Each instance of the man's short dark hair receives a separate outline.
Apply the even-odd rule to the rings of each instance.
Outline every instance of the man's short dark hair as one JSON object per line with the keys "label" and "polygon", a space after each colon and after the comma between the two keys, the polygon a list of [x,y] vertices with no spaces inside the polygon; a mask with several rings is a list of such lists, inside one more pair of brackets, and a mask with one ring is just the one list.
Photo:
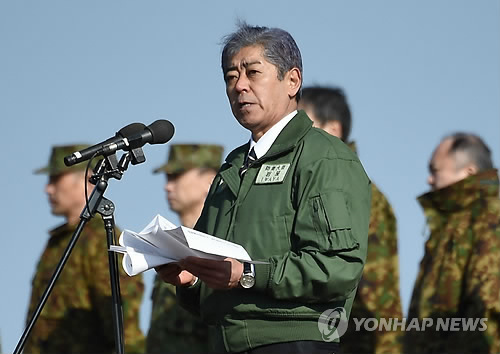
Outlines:
{"label": "man's short dark hair", "polygon": [[461,132],[457,132],[447,136],[442,140],[451,139],[452,143],[448,153],[455,155],[460,152],[465,157],[465,161],[457,161],[462,166],[456,166],[460,168],[467,164],[472,163],[478,168],[478,172],[493,168],[493,166],[490,149],[479,136],[473,134]]}
{"label": "man's short dark hair", "polygon": [[[222,60],[221,64],[224,76],[232,58],[244,47],[260,45],[264,48],[263,56],[271,63],[277,67],[279,81],[283,80],[286,73],[294,68],[299,69],[302,77],[302,62],[300,50],[292,36],[286,31],[279,28],[272,28],[257,26],[251,26],[243,21],[237,22],[238,30],[228,35],[223,38],[223,43]],[[300,89],[295,97],[297,101],[300,97]]]}
{"label": "man's short dark hair", "polygon": [[320,121],[321,125],[325,124],[329,121],[337,121],[341,124],[342,130],[341,140],[347,143],[351,130],[351,114],[345,93],[341,87],[330,87],[312,86],[310,87],[303,88],[300,103],[305,106],[307,105],[311,107],[316,118]]}

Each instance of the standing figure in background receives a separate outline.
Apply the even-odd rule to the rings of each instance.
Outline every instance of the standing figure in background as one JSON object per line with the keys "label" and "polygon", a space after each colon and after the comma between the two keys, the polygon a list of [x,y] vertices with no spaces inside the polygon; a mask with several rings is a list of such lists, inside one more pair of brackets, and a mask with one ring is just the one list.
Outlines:
{"label": "standing figure in background", "polygon": [[[110,281],[106,232],[100,215],[95,215],[85,226],[54,287],[24,347],[24,353],[116,353],[112,311],[112,299]],[[51,208],[52,214],[65,217],[66,223],[52,230],[46,247],[38,263],[35,275],[32,282],[32,292],[28,315],[30,319],[60,260],[80,220],[80,215],[85,205],[85,184],[90,194],[94,186],[85,180],[86,162],[67,168],[62,161],[65,156],[88,147],[88,145],[53,146],[49,165],[34,172],[48,174],[49,180],[45,188]],[[130,353],[144,353],[144,337],[139,327],[139,313],[144,288],[142,277],[128,277],[122,268],[118,266],[124,319],[124,330],[125,352]]]}
{"label": "standing figure in background", "polygon": [[[171,146],[167,163],[154,170],[154,173],[163,172],[166,176],[165,190],[170,209],[178,214],[181,224],[188,227],[193,228],[201,213],[205,199],[222,160],[223,147],[218,145],[186,144],[176,144]],[[203,323],[199,317],[192,314],[177,304],[175,286],[164,282],[156,276],[152,296],[152,312],[150,326],[147,337],[146,347],[148,354],[161,353],[205,353],[209,351],[208,327]]]}
{"label": "standing figure in background", "polygon": [[409,309],[408,322],[417,319],[421,324],[424,319],[432,324],[423,330],[406,330],[404,353],[500,353],[500,207],[498,171],[493,168],[490,150],[479,136],[467,133],[455,133],[444,138],[435,150],[429,165],[430,173],[428,182],[432,190],[418,198],[426,216],[430,234],[425,246],[425,251],[416,280]]}
{"label": "standing figure in background", "polygon": [[[366,262],[353,304],[347,332],[342,337],[342,352],[346,354],[353,353],[400,353],[402,349],[402,331],[383,330],[367,331],[361,326],[360,330],[356,331],[356,325],[353,319],[370,318],[402,319],[402,310],[399,285],[399,271],[396,222],[395,216],[391,206],[386,198],[373,182],[372,185],[371,211],[368,238],[368,250]],[[299,105],[313,121],[313,125],[339,138],[356,151],[355,143],[349,140],[351,128],[351,112],[345,95],[342,89],[334,87],[323,87],[315,86],[303,88]]]}

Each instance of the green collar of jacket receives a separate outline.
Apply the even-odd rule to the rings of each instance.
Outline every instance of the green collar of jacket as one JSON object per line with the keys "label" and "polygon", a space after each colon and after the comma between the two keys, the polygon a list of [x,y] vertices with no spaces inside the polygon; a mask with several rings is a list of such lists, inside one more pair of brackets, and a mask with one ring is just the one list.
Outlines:
{"label": "green collar of jacket", "polygon": [[[295,117],[284,127],[267,153],[263,156],[254,162],[254,164],[260,164],[273,157],[292,150],[309,130],[312,129],[312,122],[303,110],[299,110]],[[239,169],[243,164],[244,160],[249,148],[249,142],[233,150],[227,157],[226,162],[221,166],[220,173],[235,196],[237,195],[241,181],[239,174]]]}
{"label": "green collar of jacket", "polygon": [[[267,153],[256,161],[264,161],[272,157],[293,149],[312,126],[312,122],[303,110],[299,110],[295,117],[286,125],[276,139]],[[230,166],[226,166],[226,169],[232,166],[236,166],[238,169],[242,165],[249,148],[249,142],[236,149],[227,156],[226,161]]]}
{"label": "green collar of jacket", "polygon": [[499,184],[498,171],[495,169],[490,169],[468,177],[462,180],[444,188],[426,193],[417,198],[424,210],[433,209],[444,212],[452,212],[467,208],[474,203],[485,198],[492,197],[498,198],[499,194]]}

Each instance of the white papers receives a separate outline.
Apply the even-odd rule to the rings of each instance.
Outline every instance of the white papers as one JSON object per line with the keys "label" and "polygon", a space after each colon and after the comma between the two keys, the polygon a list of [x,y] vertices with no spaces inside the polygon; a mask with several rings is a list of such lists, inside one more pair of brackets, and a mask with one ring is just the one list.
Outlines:
{"label": "white papers", "polygon": [[178,261],[189,256],[220,260],[228,257],[252,263],[264,263],[252,261],[246,250],[242,246],[183,226],[178,227],[158,214],[142,231],[138,233],[128,230],[124,230],[121,235],[119,241],[120,246],[111,245],[110,250],[124,254],[122,265],[125,271],[130,277],[157,266]]}

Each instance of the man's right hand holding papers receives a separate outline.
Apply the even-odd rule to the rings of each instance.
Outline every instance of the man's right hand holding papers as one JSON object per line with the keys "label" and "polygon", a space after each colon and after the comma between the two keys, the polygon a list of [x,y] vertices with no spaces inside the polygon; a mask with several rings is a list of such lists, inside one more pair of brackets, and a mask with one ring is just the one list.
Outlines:
{"label": "man's right hand holding papers", "polygon": [[[195,282],[196,277],[189,273],[199,274],[200,278],[213,286],[226,288],[233,283],[232,276],[227,275],[235,268],[241,267],[241,263],[236,260],[252,263],[261,263],[252,261],[244,248],[240,245],[182,226],[178,227],[158,214],[142,231],[138,233],[128,230],[124,230],[121,235],[119,241],[120,246],[111,245],[110,250],[124,254],[122,265],[128,275],[133,276],[155,267],[159,270],[159,274],[164,280],[177,285],[188,285]],[[159,267],[171,263],[176,263],[166,267]]]}

